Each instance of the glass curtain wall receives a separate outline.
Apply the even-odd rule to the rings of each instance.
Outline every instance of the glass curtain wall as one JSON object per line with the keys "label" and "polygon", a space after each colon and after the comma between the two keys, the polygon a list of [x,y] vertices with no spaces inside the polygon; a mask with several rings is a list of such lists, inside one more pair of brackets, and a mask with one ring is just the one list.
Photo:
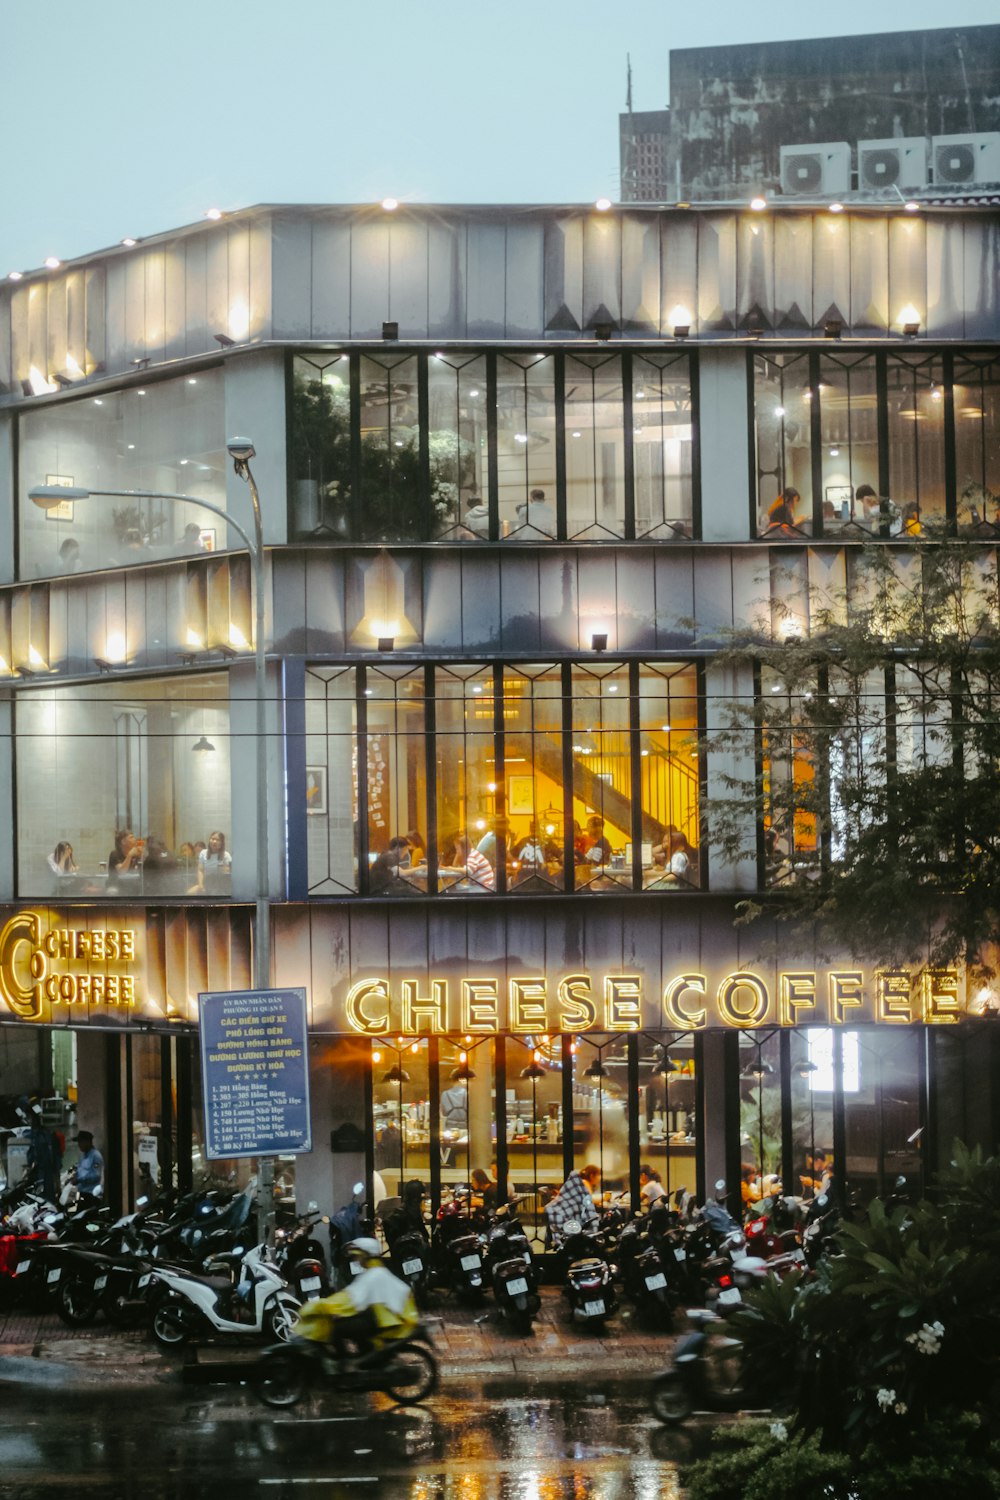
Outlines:
{"label": "glass curtain wall", "polygon": [[17,773],[18,893],[26,897],[215,896],[229,894],[231,863],[253,856],[231,836],[230,714],[227,673],[200,674],[23,691],[15,699],[15,752]]}
{"label": "glass curtain wall", "polygon": [[697,674],[693,665],[674,663],[628,665],[601,659],[601,664],[506,663],[426,666],[310,667],[306,674],[306,787],[309,887],[311,894],[538,894],[585,888],[595,893],[645,887],[665,891],[697,888],[701,884]]}
{"label": "glass curtain wall", "polygon": [[940,528],[946,520],[944,439],[945,413],[942,357],[913,355],[887,357],[887,386],[890,496],[892,501],[888,522],[891,535],[919,536],[926,525]]}
{"label": "glass curtain wall", "polygon": [[819,355],[820,454],[819,461],[822,488],[821,509],[824,523],[843,528],[850,523],[861,530],[878,535],[888,531],[889,520],[888,497],[880,495],[877,373],[874,355]]}
{"label": "glass curtain wall", "polygon": [[809,690],[793,689],[773,670],[766,668],[761,672],[760,697],[762,768],[765,797],[764,834],[765,878],[769,884],[780,884],[808,874],[819,858],[817,810],[816,767],[810,730],[813,696]]}
{"label": "glass curtain wall", "polygon": [[955,432],[957,504],[959,528],[974,533],[993,535],[1000,529],[1000,443],[997,439],[1000,428],[1000,361],[988,356],[960,356],[955,356],[953,397]]}
{"label": "glass curtain wall", "polygon": [[697,1189],[695,1150],[695,1125],[696,1069],[693,1036],[689,1033],[642,1033],[638,1040],[639,1116],[639,1139],[641,1162],[657,1173],[663,1190],[671,1196],[678,1192],[696,1193]]}
{"label": "glass curtain wall", "polygon": [[694,536],[694,442],[693,389],[689,356],[632,356],[633,446],[635,533],[636,539],[665,540]]}
{"label": "glass curtain wall", "polygon": [[[411,1179],[427,1182],[430,1172],[429,1074],[428,1040],[397,1036],[380,1040],[372,1049],[374,1165],[386,1197],[400,1198],[402,1184]],[[383,1196],[376,1190],[376,1206]]]}
{"label": "glass curtain wall", "polygon": [[381,540],[528,541],[674,540],[693,536],[695,521],[694,378],[690,353],[643,354],[531,351],[443,351],[415,354],[396,349],[350,354],[294,354],[290,363],[288,441],[290,536],[300,540]]}
{"label": "glass curtain wall", "polygon": [[195,375],[51,404],[26,412],[18,418],[19,521],[20,578],[28,579],[139,564],[226,548],[229,542],[221,521],[198,507],[137,498],[70,500],[44,512],[28,500],[30,489],[40,485],[185,493],[226,509],[226,466],[223,375],[210,369]]}
{"label": "glass curtain wall", "polygon": [[576,1170],[588,1165],[597,1165],[601,1172],[601,1196],[606,1200],[628,1191],[630,1178],[627,1098],[628,1092],[628,1041],[623,1034],[604,1035],[589,1032],[575,1037],[575,1050],[572,1054],[573,1128],[573,1163]]}
{"label": "glass curtain wall", "polygon": [[767,534],[770,527],[794,526],[807,533],[812,515],[811,407],[812,399],[808,354],[774,354],[753,356],[755,439],[758,505],[757,520],[758,533]]}

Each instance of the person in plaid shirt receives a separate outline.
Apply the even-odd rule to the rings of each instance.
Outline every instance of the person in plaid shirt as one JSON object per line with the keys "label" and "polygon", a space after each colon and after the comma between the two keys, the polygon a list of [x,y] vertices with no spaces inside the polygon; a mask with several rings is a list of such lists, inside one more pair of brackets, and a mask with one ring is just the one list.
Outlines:
{"label": "person in plaid shirt", "polygon": [[544,1210],[556,1246],[562,1241],[565,1225],[572,1220],[578,1222],[583,1230],[597,1228],[599,1217],[592,1195],[600,1185],[601,1173],[599,1166],[588,1164],[570,1174],[558,1195]]}

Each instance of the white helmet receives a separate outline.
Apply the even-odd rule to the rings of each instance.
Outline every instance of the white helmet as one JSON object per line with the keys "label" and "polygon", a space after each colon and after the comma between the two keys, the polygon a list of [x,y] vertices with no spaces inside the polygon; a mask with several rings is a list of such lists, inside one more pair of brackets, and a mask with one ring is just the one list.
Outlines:
{"label": "white helmet", "polygon": [[378,1241],[370,1237],[362,1237],[350,1241],[346,1247],[348,1254],[354,1253],[375,1258],[381,1258],[382,1251]]}

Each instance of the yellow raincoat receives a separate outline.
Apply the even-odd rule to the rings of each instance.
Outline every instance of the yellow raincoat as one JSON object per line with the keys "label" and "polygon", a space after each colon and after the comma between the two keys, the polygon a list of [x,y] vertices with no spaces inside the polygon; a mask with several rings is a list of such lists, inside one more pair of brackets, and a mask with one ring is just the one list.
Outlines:
{"label": "yellow raincoat", "polygon": [[419,1324],[419,1314],[410,1287],[382,1265],[377,1263],[370,1266],[342,1290],[328,1297],[310,1301],[301,1307],[294,1333],[315,1342],[329,1342],[333,1324],[337,1319],[350,1317],[367,1310],[373,1311],[378,1330],[372,1341],[375,1347],[382,1347],[386,1342],[407,1337]]}

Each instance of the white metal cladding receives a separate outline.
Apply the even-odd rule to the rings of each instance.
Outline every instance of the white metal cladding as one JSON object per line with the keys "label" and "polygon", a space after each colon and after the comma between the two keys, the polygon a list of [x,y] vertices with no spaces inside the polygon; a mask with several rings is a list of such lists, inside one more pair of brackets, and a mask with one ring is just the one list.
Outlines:
{"label": "white metal cladding", "polygon": [[902,310],[917,310],[922,336],[981,341],[997,339],[1000,220],[996,214],[938,211],[924,218],[889,209],[864,213],[622,210],[601,215],[588,208],[402,208],[392,216],[377,208],[246,210],[227,219],[107,252],[0,287],[0,401],[14,402],[57,391],[56,374],[74,383],[132,373],[138,360],[155,366],[218,352],[216,334],[237,343],[381,340],[383,321],[398,321],[401,340],[481,342],[590,339],[597,324],[608,323],[625,338],[669,338],[676,323],[687,322],[692,337],[715,340],[744,335],[751,326],[774,338],[820,336],[829,317],[842,321],[844,334],[876,338],[900,334]]}

